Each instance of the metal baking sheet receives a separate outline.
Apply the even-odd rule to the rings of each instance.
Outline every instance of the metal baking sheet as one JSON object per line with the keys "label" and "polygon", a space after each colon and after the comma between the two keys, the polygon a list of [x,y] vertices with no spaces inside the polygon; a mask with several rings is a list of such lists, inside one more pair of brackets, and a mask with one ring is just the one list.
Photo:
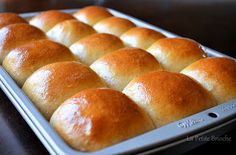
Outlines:
{"label": "metal baking sheet", "polygon": [[[63,141],[41,114],[24,93],[17,85],[14,81],[4,69],[1,65],[0,67],[0,86],[22,116],[40,140],[50,153],[51,154],[58,154],[62,155],[66,154],[71,155],[86,155],[90,154],[95,155],[114,154],[129,153],[136,153],[145,151],[147,152],[160,151],[164,149],[172,147],[184,142],[187,136],[202,135],[211,132],[215,129],[220,128],[225,126],[223,125],[231,124],[236,121],[236,100],[231,101],[217,106],[193,115],[159,128],[138,136],[119,143],[101,150],[94,152],[83,152],[77,151],[73,149]],[[139,26],[150,28],[158,31],[164,34],[168,37],[177,37],[179,36],[167,31],[127,15],[112,9],[108,9],[112,14],[116,16],[126,18],[130,20]],[[204,47],[209,56],[222,57],[230,57],[226,55],[206,47]],[[29,13],[19,14],[24,18],[28,19],[38,14],[37,12],[33,13]],[[68,13],[72,13],[80,9],[71,9],[69,10],[61,10]],[[210,116],[213,112],[217,116],[215,117]]]}

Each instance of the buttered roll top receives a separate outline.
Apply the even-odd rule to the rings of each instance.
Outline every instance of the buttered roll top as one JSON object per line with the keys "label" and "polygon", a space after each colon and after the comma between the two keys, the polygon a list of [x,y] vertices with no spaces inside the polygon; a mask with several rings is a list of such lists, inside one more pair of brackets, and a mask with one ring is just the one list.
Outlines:
{"label": "buttered roll top", "polygon": [[139,27],[135,27],[127,31],[123,34],[122,34],[121,38],[124,43],[128,46],[132,47],[136,47],[144,49],[147,49],[153,43],[159,39],[164,38],[166,37],[161,33],[154,30],[147,28]]}
{"label": "buttered roll top", "polygon": [[4,27],[12,24],[21,23],[27,23],[27,21],[18,15],[14,13],[0,13],[0,29]]}
{"label": "buttered roll top", "polygon": [[37,27],[45,32],[47,32],[53,27],[57,24],[61,22],[66,20],[75,19],[72,15],[56,10],[48,10],[50,11],[45,11],[36,16],[35,16],[28,22],[32,25]]}
{"label": "buttered roll top", "polygon": [[46,40],[40,40],[31,42],[18,47],[11,51],[6,57],[3,62],[3,66],[6,70],[19,85],[19,86],[23,86],[24,83],[27,78],[35,71],[41,67],[51,63],[63,61],[76,61],[77,59],[67,47],[61,44],[48,40],[44,39]]}
{"label": "buttered roll top", "polygon": [[231,100],[236,99],[236,61],[228,58],[218,58],[214,57],[216,58],[208,58],[197,61],[187,67],[183,70],[180,72],[187,75],[199,82],[205,88],[212,93],[217,100],[218,104],[220,104]]}
{"label": "buttered roll top", "polygon": [[134,78],[143,74],[156,70],[160,70],[162,68],[161,67],[159,63],[152,55],[145,51],[141,49],[137,48],[123,48],[116,51],[106,55],[103,57],[94,62],[90,67],[106,82],[109,87],[118,90],[122,91],[123,89],[128,83],[130,81]]}
{"label": "buttered roll top", "polygon": [[141,134],[150,130],[154,128],[151,120],[145,112],[140,108],[131,100],[125,95],[120,92],[110,89],[89,89],[80,92],[75,95],[64,102],[55,112],[52,117],[50,121],[51,124],[57,132],[61,135],[63,139],[75,149],[83,151],[95,151],[117,143],[127,139]]}
{"label": "buttered roll top", "polygon": [[112,16],[112,14],[108,11],[105,9],[101,7],[95,6],[87,6],[89,7],[85,7],[81,9],[75,13],[74,14],[75,18],[79,19],[78,20],[83,22],[87,24],[92,26],[96,24],[98,22],[104,19]]}
{"label": "buttered roll top", "polygon": [[71,45],[77,41],[85,37],[94,33],[95,33],[95,30],[90,26],[84,23],[80,22],[76,20],[66,20],[62,22],[61,22],[56,25],[50,30],[47,32],[47,36],[51,39],[55,41],[63,44],[69,47]]}
{"label": "buttered roll top", "polygon": [[196,113],[216,105],[216,102],[213,96],[197,82],[185,75],[178,73],[169,72],[165,71],[156,71],[140,76],[133,80],[124,88],[123,92],[128,96],[147,112],[152,119],[156,126],[159,127],[178,120]]}
{"label": "buttered roll top", "polygon": [[87,65],[90,65],[96,60],[107,54],[117,50],[124,47],[124,46],[121,40],[117,37],[113,35],[104,33],[98,33],[91,35],[82,39],[70,46],[71,51],[78,57],[81,62]]}
{"label": "buttered roll top", "polygon": [[106,18],[102,20],[96,24],[95,23],[94,28],[97,32],[102,33],[107,33],[115,35],[119,37],[120,36],[125,32],[130,29],[136,26],[135,25],[133,22],[132,22],[126,19],[118,17],[108,17],[110,18]]}
{"label": "buttered roll top", "polygon": [[166,70],[174,72],[180,72],[181,70],[197,60],[207,57],[207,55],[202,48],[200,44],[190,39],[184,38],[165,38],[157,41],[153,44],[146,50],[150,53],[155,56],[155,57],[161,64],[164,68]]}
{"label": "buttered roll top", "polygon": [[22,89],[35,105],[44,116],[49,120],[51,116],[56,109],[61,104],[67,99],[80,91],[85,89],[92,88],[105,87],[102,81],[97,74],[88,67],[78,62],[69,61],[71,62],[59,62],[47,65],[39,69],[35,72],[28,78],[24,84]]}
{"label": "buttered roll top", "polygon": [[9,25],[0,29],[0,63],[2,63],[2,62],[8,53],[15,48],[22,45],[36,40],[45,39],[46,37],[44,33],[39,29],[33,26],[23,23],[19,23],[15,24]]}

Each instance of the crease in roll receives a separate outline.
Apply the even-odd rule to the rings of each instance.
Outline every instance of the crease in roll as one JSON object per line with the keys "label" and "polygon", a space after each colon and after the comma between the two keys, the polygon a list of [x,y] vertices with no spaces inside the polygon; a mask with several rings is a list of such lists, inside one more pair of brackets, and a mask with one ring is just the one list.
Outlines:
{"label": "crease in roll", "polygon": [[111,13],[104,8],[97,6],[87,6],[89,7],[85,7],[81,9],[75,13],[73,14],[75,18],[91,26],[95,25],[95,24],[103,19],[113,16]]}
{"label": "crease in roll", "polygon": [[148,72],[149,72],[162,69],[158,61],[149,53],[141,49],[137,48],[123,48],[108,54],[95,61],[90,67],[104,80],[109,87],[117,90],[122,91],[123,89],[132,79],[137,77]]}
{"label": "crease in roll", "polygon": [[170,72],[166,71],[156,71],[140,76],[133,80],[124,88],[123,93],[129,97],[147,112],[152,119],[157,128],[167,124],[181,119],[217,105],[215,98],[204,88],[200,84],[194,80],[183,74]]}
{"label": "crease in roll", "polygon": [[19,86],[23,86],[24,83],[27,78],[35,71],[41,67],[51,63],[63,61],[76,61],[77,59],[67,47],[61,44],[48,40],[44,39],[46,40],[40,40],[31,42],[27,44],[25,44],[14,49],[7,55],[3,62],[3,66],[4,68],[11,76],[17,83]]}
{"label": "crease in roll", "polygon": [[121,35],[121,39],[127,46],[141,48],[145,50],[152,44],[156,41],[162,38],[166,38],[164,37],[166,36],[161,33],[151,29],[142,27],[135,27],[130,29],[123,34]]}
{"label": "crease in roll", "polygon": [[21,23],[27,23],[27,21],[18,15],[14,13],[7,12],[5,13],[0,13],[0,29],[4,27],[12,24]]}
{"label": "crease in roll", "polygon": [[107,54],[124,47],[124,45],[122,41],[117,37],[113,35],[104,33],[97,33],[92,35],[91,35],[82,39],[70,46],[70,50],[74,53],[74,55],[78,57],[81,62],[87,65],[90,65],[96,60]]}
{"label": "crease in roll", "polygon": [[95,23],[94,28],[97,32],[102,33],[107,33],[115,35],[119,37],[120,36],[125,32],[132,28],[136,26],[134,23],[127,19],[118,17],[108,17],[110,18],[106,18],[102,20],[96,24]]}
{"label": "crease in roll", "polygon": [[40,14],[35,16],[31,19],[30,19],[29,23],[34,26],[39,28],[40,29],[45,32],[47,32],[53,27],[57,24],[66,20],[76,19],[71,15],[57,10],[49,10],[47,11],[41,12]]}
{"label": "crease in roll", "polygon": [[165,38],[157,41],[150,46],[147,50],[150,53],[155,56],[156,59],[160,62],[164,69],[170,71],[175,72],[179,72],[186,67],[192,63],[200,59],[207,57],[207,55],[204,51],[201,45],[195,41],[187,38]]}
{"label": "crease in roll", "polygon": [[181,73],[182,73],[194,79],[199,82],[202,86],[212,93],[213,95],[216,99],[218,104],[222,104],[223,103],[231,100],[236,99],[236,64],[235,60],[229,58],[217,57],[208,57],[210,58],[201,59],[191,64],[182,70]]}
{"label": "crease in roll", "polygon": [[155,128],[151,120],[145,112],[140,108],[131,100],[125,95],[120,92],[110,89],[88,89],[78,93],[64,102],[54,113],[50,121],[50,123],[53,127],[64,140],[68,144],[73,148],[80,151],[96,151],[120,142],[133,137],[144,133]]}
{"label": "crease in roll", "polygon": [[37,40],[44,39],[46,39],[46,37],[44,33],[39,29],[35,27],[28,24],[22,23],[19,23],[15,24],[9,25],[0,29],[0,63],[2,63],[2,62],[9,52],[15,48],[27,43]]}
{"label": "crease in roll", "polygon": [[63,44],[69,47],[70,46],[77,41],[83,38],[96,32],[92,27],[84,23],[80,22],[76,20],[68,20],[61,22],[56,25],[51,29],[47,32],[47,36],[51,39],[55,41]]}
{"label": "crease in roll", "polygon": [[22,88],[25,93],[38,109],[45,117],[48,121],[49,120],[54,111],[67,99],[75,94],[80,91],[90,88],[94,88],[105,87],[105,85],[102,81],[97,74],[88,67],[78,62],[69,61],[65,62],[59,62],[50,64],[40,68],[31,75],[25,82]]}

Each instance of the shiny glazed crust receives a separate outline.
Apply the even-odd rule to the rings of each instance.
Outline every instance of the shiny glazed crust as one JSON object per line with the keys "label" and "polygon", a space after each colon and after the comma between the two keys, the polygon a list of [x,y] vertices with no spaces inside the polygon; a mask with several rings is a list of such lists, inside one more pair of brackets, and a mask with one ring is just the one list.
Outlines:
{"label": "shiny glazed crust", "polygon": [[[162,126],[222,103],[236,98],[236,62],[227,58],[206,58],[205,52],[197,42],[186,38],[169,38],[158,32],[147,28],[137,27],[133,22],[123,18],[115,17],[104,8],[96,6],[90,6],[81,9],[72,15],[55,10],[46,11],[32,18],[29,23],[18,15],[13,13],[0,13],[0,61],[5,69],[19,85],[32,102],[51,124],[61,137],[73,148],[80,151],[96,151]],[[52,40],[57,42],[47,40],[47,36]],[[111,88],[101,88],[107,86]],[[68,47],[72,50],[72,54]],[[163,69],[169,71],[161,71]],[[173,73],[181,71],[181,73]]]}
{"label": "shiny glazed crust", "polygon": [[70,47],[71,51],[78,57],[81,62],[87,65],[91,65],[94,61],[103,56],[109,53],[124,47],[123,42],[117,37],[113,35],[104,33],[98,33],[91,35],[82,39],[75,43]]}
{"label": "shiny glazed crust", "polygon": [[55,112],[52,117],[50,121],[51,124],[54,128],[63,138],[66,142],[74,148],[81,151],[95,151],[130,138],[138,135],[148,131],[154,128],[151,120],[146,113],[133,102],[126,96],[120,92],[110,89],[89,89],[80,92],[69,99],[62,104]]}
{"label": "shiny glazed crust", "polygon": [[45,32],[47,32],[53,27],[57,24],[61,22],[66,20],[75,19],[72,15],[56,10],[50,10],[48,11],[43,12],[36,16],[32,18],[32,19],[28,22],[32,25],[37,27]]}
{"label": "shiny glazed crust", "polygon": [[128,46],[141,48],[143,49],[147,49],[153,43],[159,39],[164,38],[166,37],[162,34],[158,32],[151,29],[140,27],[135,27],[125,32],[121,37],[122,41]]}
{"label": "shiny glazed crust", "polygon": [[0,28],[2,28],[9,25],[19,23],[27,23],[27,21],[16,14],[14,13],[0,13]]}
{"label": "shiny glazed crust", "polygon": [[236,63],[235,61],[228,58],[218,58],[214,57],[216,58],[208,58],[202,59],[190,65],[180,72],[187,75],[199,82],[204,87],[212,93],[217,100],[218,104],[220,104],[233,99],[236,99]]}
{"label": "shiny glazed crust", "polygon": [[145,51],[141,49],[135,48],[123,48],[121,49],[106,55],[103,57],[94,62],[90,67],[106,82],[109,87],[117,90],[122,91],[125,86],[134,78],[143,74],[156,70],[160,70],[162,68],[161,67],[158,62],[152,55]]}
{"label": "shiny glazed crust", "polygon": [[147,49],[148,52],[155,56],[155,57],[161,64],[164,68],[166,70],[174,72],[180,72],[181,70],[197,60],[207,57],[207,55],[203,50],[201,46],[196,42],[190,39],[184,38],[165,38],[157,41],[153,44],[152,44],[150,48]]}
{"label": "shiny glazed crust", "polygon": [[87,24],[92,26],[103,19],[107,18],[112,16],[112,14],[108,11],[105,9],[101,7],[95,6],[87,6],[89,7],[85,7],[81,9],[77,12],[74,14],[75,18],[79,19],[78,20],[83,22]]}
{"label": "shiny glazed crust", "polygon": [[23,86],[24,83],[27,78],[35,71],[41,67],[51,63],[63,61],[75,61],[77,60],[73,54],[72,54],[68,48],[61,44],[48,40],[39,40],[37,41],[31,42],[14,49],[7,55],[3,62],[3,66],[5,69],[19,85],[19,86]]}
{"label": "shiny glazed crust", "polygon": [[101,80],[95,72],[94,72],[88,67],[78,62],[74,62],[59,62],[47,65],[41,68],[35,72],[28,78],[24,84],[22,89],[35,105],[44,116],[49,120],[51,116],[60,104],[64,102],[64,101],[78,92],[85,89],[92,88],[104,87],[105,86]]}
{"label": "shiny glazed crust", "polygon": [[53,27],[52,29],[47,32],[47,36],[51,39],[57,42],[59,42],[69,47],[71,45],[77,41],[85,37],[94,33],[95,33],[95,31],[92,27],[88,25],[83,23],[76,20],[68,20],[61,22]]}
{"label": "shiny glazed crust", "polygon": [[37,40],[44,39],[46,38],[45,34],[39,29],[35,27],[28,24],[22,23],[16,23],[18,24],[13,24],[2,28],[1,30],[0,28],[0,63],[2,63],[2,62],[8,53],[13,49],[24,44]]}
{"label": "shiny glazed crust", "polygon": [[128,96],[147,112],[154,122],[157,128],[169,123],[175,121],[209,108],[216,105],[215,100],[210,93],[206,90],[198,83],[193,80],[187,76],[179,73],[173,73],[165,71],[155,71],[157,72],[148,73],[133,80],[126,86],[123,92]]}
{"label": "shiny glazed crust", "polygon": [[135,25],[135,24],[128,20],[123,18],[117,17],[110,17],[105,19],[104,19],[99,22],[95,25],[94,24],[94,28],[97,32],[102,33],[107,33],[115,35],[119,37],[121,35],[128,30],[136,26]]}

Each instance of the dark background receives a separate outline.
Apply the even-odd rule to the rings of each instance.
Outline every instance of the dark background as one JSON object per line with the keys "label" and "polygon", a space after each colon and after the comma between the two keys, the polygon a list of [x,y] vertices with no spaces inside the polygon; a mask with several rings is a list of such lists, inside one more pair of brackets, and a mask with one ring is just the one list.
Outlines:
{"label": "dark background", "polygon": [[[115,9],[165,29],[182,36],[191,38],[199,42],[204,45],[236,58],[236,0],[98,0],[94,1],[90,0],[0,0],[0,12],[15,12],[20,13],[38,11],[52,9],[66,9],[83,7],[89,5],[100,5]],[[9,154],[48,154],[44,147],[14,107],[1,90],[0,91],[0,155]],[[187,154],[199,153],[200,154],[211,153],[214,151],[234,151],[236,136],[236,130],[234,130],[225,134],[231,138],[232,142],[210,142],[191,151],[186,153]]]}

